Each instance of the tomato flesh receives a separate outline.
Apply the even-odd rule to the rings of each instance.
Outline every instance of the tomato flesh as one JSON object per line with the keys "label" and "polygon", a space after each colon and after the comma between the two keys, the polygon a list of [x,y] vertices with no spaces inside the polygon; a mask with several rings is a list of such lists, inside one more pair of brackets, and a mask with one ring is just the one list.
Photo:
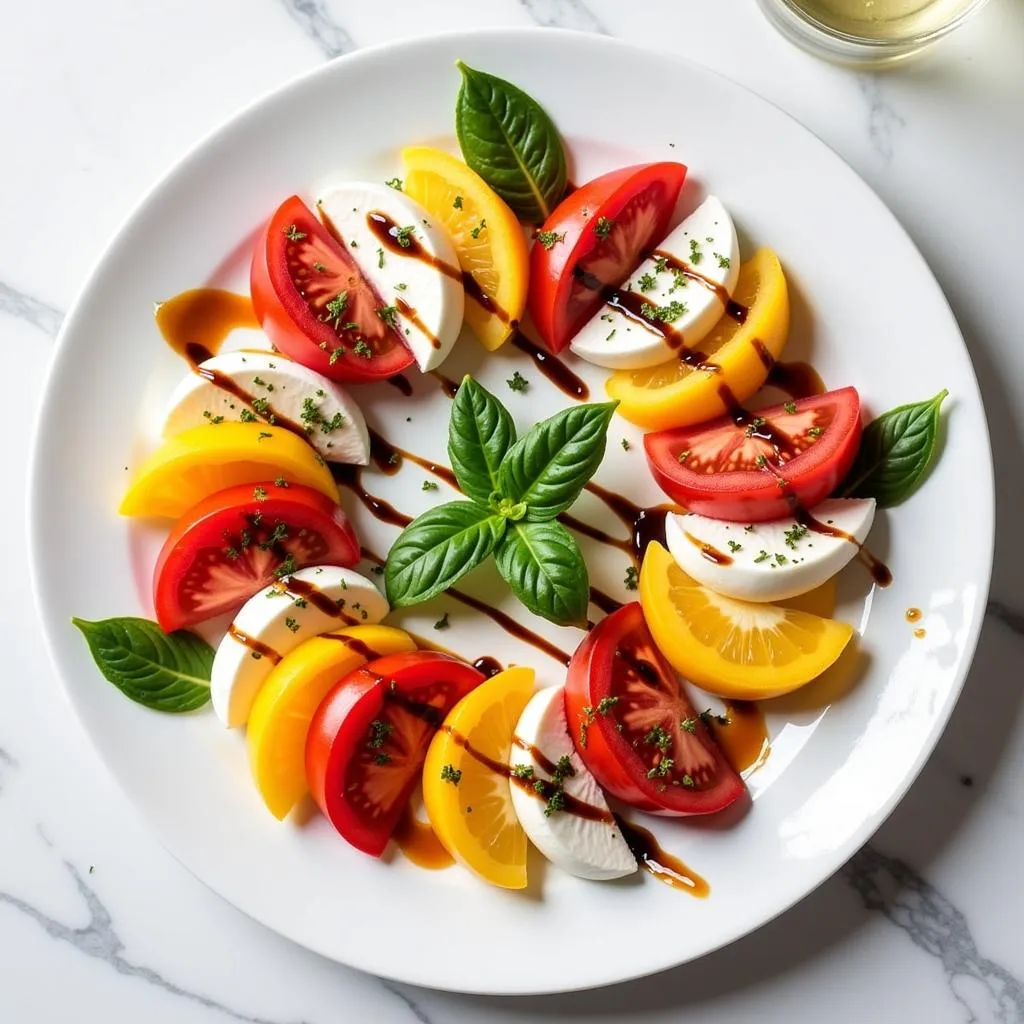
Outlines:
{"label": "tomato flesh", "polygon": [[553,352],[561,351],[603,302],[601,288],[620,285],[655,244],[666,234],[686,172],[686,166],[671,161],[620,168],[586,183],[563,200],[543,225],[543,232],[553,232],[560,240],[547,247],[537,242],[531,250],[530,262],[529,311],[541,338]]}
{"label": "tomato flesh", "polygon": [[727,415],[703,424],[646,434],[644,443],[650,468],[660,488],[688,511],[723,520],[749,523],[775,520],[791,515],[796,505],[809,509],[829,496],[849,471],[859,448],[861,434],[860,405],[857,390],[849,387],[760,410]]}
{"label": "tomato flesh", "polygon": [[254,312],[267,335],[279,350],[306,366],[333,379],[356,383],[384,379],[409,367],[414,360],[397,327],[390,325],[379,312],[385,309],[384,302],[363,275],[343,241],[336,239],[297,196],[291,197],[279,207],[258,239],[251,264],[250,281]]}
{"label": "tomato flesh", "polygon": [[707,814],[723,810],[746,793],[745,786],[707,730],[677,678],[655,646],[638,603],[634,602],[609,615],[590,631],[571,659],[566,687],[566,713],[573,741],[582,759],[604,789],[627,804],[657,814],[677,816]]}
{"label": "tomato flesh", "polygon": [[340,506],[318,491],[302,485],[266,483],[233,486],[206,498],[181,515],[165,542],[155,565],[153,589],[156,614],[161,627],[168,632],[238,609],[251,596],[273,582],[282,566],[297,568],[320,564],[354,566],[360,557],[359,539]]}
{"label": "tomato flesh", "polygon": [[430,741],[451,708],[485,679],[482,673],[459,659],[437,652],[415,652],[387,656],[372,661],[343,678],[325,697],[313,717],[306,744],[306,780],[316,803],[342,837],[354,847],[375,857],[382,854],[419,778]]}

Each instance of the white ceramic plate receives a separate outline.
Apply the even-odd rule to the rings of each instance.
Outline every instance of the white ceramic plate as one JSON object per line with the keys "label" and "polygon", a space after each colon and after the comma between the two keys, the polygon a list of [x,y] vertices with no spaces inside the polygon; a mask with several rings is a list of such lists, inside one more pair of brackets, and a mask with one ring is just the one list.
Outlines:
{"label": "white ceramic plate", "polygon": [[[601,37],[549,31],[500,31],[435,38],[359,52],[317,70],[252,106],[196,148],[146,198],[111,244],[64,324],[43,404],[32,472],[31,545],[41,617],[71,703],[108,767],[168,847],[204,882],[254,918],[326,956],[384,976],[441,988],[500,994],[570,990],[639,976],[695,958],[756,928],[814,889],[864,843],[898,801],[932,750],[964,681],[980,628],[989,580],[993,533],[992,470],[983,407],[962,338],[930,271],[890,213],[846,165],[807,131],[758,97],[701,68]],[[152,302],[208,281],[245,288],[249,235],[283,198],[334,172],[380,180],[399,172],[398,149],[417,140],[451,146],[457,58],[517,82],[544,104],[565,136],[576,182],[623,163],[679,158],[691,168],[683,199],[690,207],[711,188],[735,215],[745,253],[764,243],[778,251],[788,275],[795,311],[788,359],[811,357],[829,386],[857,385],[870,414],[950,388],[947,441],[927,485],[905,505],[880,517],[870,542],[895,572],[891,589],[871,592],[854,565],[842,576],[840,613],[858,627],[860,656],[804,696],[768,707],[774,752],[751,779],[754,807],[732,828],[660,820],[654,827],[662,841],[711,882],[711,897],[701,902],[644,877],[631,884],[586,883],[533,861],[531,889],[519,895],[488,888],[460,869],[428,874],[395,856],[377,862],[348,848],[320,817],[280,825],[264,810],[249,778],[242,735],[223,731],[211,713],[165,717],[132,704],[101,679],[69,618],[148,613],[153,539],[115,514],[130,469],[150,445],[163,403],[185,368],[162,342],[152,320]],[[506,400],[522,428],[567,402],[517,351],[488,357],[466,336],[443,369],[456,379],[469,370]],[[449,404],[429,377],[409,400],[383,384],[365,392],[370,419],[397,444],[443,459]],[[447,609],[454,627],[438,638],[467,656],[533,663],[545,683],[561,679],[561,666],[443,597],[400,621],[424,632]],[[662,500],[645,470],[639,432],[617,418],[597,480],[644,503]],[[414,513],[448,496],[420,490],[424,474],[409,464],[393,478],[367,472],[366,486]],[[623,553],[583,541],[595,583],[625,599]],[[370,519],[346,494],[345,501],[370,546],[385,550],[394,531]],[[521,618],[530,618],[484,571],[465,583]],[[622,531],[603,506],[585,494],[574,512],[595,525]],[[581,634],[536,621],[530,624],[570,651]],[[917,640],[903,614],[909,606],[921,607],[926,638]],[[517,368],[532,382],[527,394],[514,394],[503,384]],[[583,370],[598,397],[604,374]]]}

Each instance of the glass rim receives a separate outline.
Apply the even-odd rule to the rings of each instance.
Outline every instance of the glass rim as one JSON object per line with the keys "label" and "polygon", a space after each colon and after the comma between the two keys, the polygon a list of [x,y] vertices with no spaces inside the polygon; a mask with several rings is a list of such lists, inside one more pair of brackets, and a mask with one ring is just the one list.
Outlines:
{"label": "glass rim", "polygon": [[947,22],[926,31],[895,38],[883,38],[863,36],[831,27],[802,8],[796,0],[759,0],[762,6],[773,6],[783,9],[786,14],[798,21],[805,27],[836,43],[879,52],[922,48],[950,33],[984,6],[989,0],[973,0]]}

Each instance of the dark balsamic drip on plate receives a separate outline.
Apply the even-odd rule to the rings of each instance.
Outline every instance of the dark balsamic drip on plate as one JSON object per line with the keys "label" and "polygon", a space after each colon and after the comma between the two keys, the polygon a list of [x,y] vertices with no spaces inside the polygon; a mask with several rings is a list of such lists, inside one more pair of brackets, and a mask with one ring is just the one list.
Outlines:
{"label": "dark balsamic drip on plate", "polygon": [[[187,290],[158,305],[155,311],[156,323],[166,341],[175,352],[195,362],[202,362],[216,355],[227,336],[237,328],[260,328],[249,297],[217,288],[200,288]],[[186,346],[192,346],[192,353],[186,352]]]}
{"label": "dark balsamic drip on plate", "polygon": [[818,372],[807,362],[776,362],[771,367],[767,379],[767,383],[781,390],[796,400],[825,393],[826,387]]}
{"label": "dark balsamic drip on plate", "polygon": [[[523,626],[510,616],[481,600],[455,588],[448,588],[446,595],[488,616],[500,627],[517,639],[529,644],[565,666],[571,659],[570,655],[538,634]],[[380,566],[385,565],[385,560],[364,546],[361,551],[364,558]]]}
{"label": "dark balsamic drip on plate", "polygon": [[407,859],[418,866],[430,870],[439,870],[452,866],[455,860],[440,841],[429,822],[418,820],[411,806],[407,806],[399,820],[392,837]]}
{"label": "dark balsamic drip on plate", "polygon": [[405,397],[410,397],[413,393],[413,389],[410,381],[402,374],[397,374],[389,378],[388,377],[386,382],[397,390]]}
{"label": "dark balsamic drip on plate", "polygon": [[771,751],[765,716],[759,704],[750,701],[728,700],[725,704],[725,716],[709,716],[706,724],[709,731],[718,744],[730,765],[737,772],[742,772],[750,768],[760,767],[767,759]]}
{"label": "dark balsamic drip on plate", "polygon": [[632,540],[632,548],[634,556],[638,564],[642,561],[648,545],[652,542],[657,542],[664,547],[667,543],[666,538],[666,519],[670,510],[662,508],[642,509],[633,525]]}
{"label": "dark balsamic drip on plate", "polygon": [[370,427],[370,456],[375,465],[386,475],[393,475],[398,472],[404,460],[412,462],[438,477],[456,489],[459,489],[457,480],[453,471],[447,467],[424,458],[392,444],[374,429]]}
{"label": "dark balsamic drip on plate", "polygon": [[428,374],[436,379],[440,385],[444,393],[448,398],[453,399],[456,395],[460,384],[437,370],[431,370]]}
{"label": "dark balsamic drip on plate", "polygon": [[334,478],[339,484],[350,490],[375,518],[385,523],[403,528],[412,522],[413,517],[401,512],[385,500],[367,492],[362,484],[361,475],[362,467],[344,464],[331,464],[331,471]]}
{"label": "dark balsamic drip on plate", "polygon": [[[463,661],[469,661],[448,648],[419,634],[406,630],[418,648],[444,654]],[[497,659],[489,655],[483,655],[468,663],[486,677],[489,678],[503,671],[504,667]]]}
{"label": "dark balsamic drip on plate", "polygon": [[631,528],[639,515],[644,511],[643,507],[593,481],[585,483],[585,489],[604,503],[615,516],[625,525]]}
{"label": "dark balsamic drip on plate", "polygon": [[648,831],[627,821],[620,816],[616,816],[616,821],[623,837],[641,868],[660,881],[673,888],[685,891],[696,897],[703,898],[708,896],[710,888],[706,880],[686,866],[680,859],[662,849],[653,835]]}
{"label": "dark balsamic drip on plate", "polygon": [[589,386],[557,357],[530,340],[523,332],[517,330],[511,340],[513,345],[530,357],[537,369],[552,383],[568,397],[587,402],[590,396]]}
{"label": "dark balsamic drip on plate", "polygon": [[633,547],[631,539],[621,539],[613,536],[605,531],[584,522],[568,513],[563,513],[557,518],[567,527],[585,536],[617,548],[627,554],[632,554]]}
{"label": "dark balsamic drip on plate", "polygon": [[493,657],[486,655],[476,658],[472,663],[473,667],[483,674],[485,677],[490,678],[504,670],[501,663]]}
{"label": "dark balsamic drip on plate", "polygon": [[456,600],[487,615],[509,634],[531,645],[564,665],[568,665],[571,659],[570,655],[538,634],[523,626],[509,615],[487,604],[479,599],[454,588],[449,588],[446,594]]}

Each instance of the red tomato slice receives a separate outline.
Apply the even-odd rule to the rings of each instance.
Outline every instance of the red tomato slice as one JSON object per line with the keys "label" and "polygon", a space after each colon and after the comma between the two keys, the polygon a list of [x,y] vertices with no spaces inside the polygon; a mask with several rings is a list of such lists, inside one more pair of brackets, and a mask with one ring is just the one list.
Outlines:
{"label": "red tomato slice", "polygon": [[286,565],[295,569],[318,564],[353,566],[360,558],[359,540],[341,508],[317,490],[297,484],[282,486],[270,482],[233,486],[209,496],[184,513],[175,524],[160,553],[154,573],[154,602],[159,625],[168,632],[232,611],[276,578],[275,572]]}
{"label": "red tomato slice", "polygon": [[560,236],[560,240],[548,248],[538,243],[532,247],[530,258],[529,311],[540,336],[553,352],[560,352],[602,303],[601,289],[606,286],[616,287],[624,281],[647,253],[666,233],[687,169],[679,163],[663,162],[620,168],[590,181],[566,197],[547,219],[542,230]]}
{"label": "red tomato slice", "polygon": [[565,695],[567,719],[576,748],[591,772],[608,792],[630,805],[658,814],[681,816],[713,813],[729,806],[746,792],[745,786],[707,730],[677,678],[655,646],[638,603],[634,602],[609,615],[591,630],[570,661]]}
{"label": "red tomato slice", "polygon": [[250,284],[254,310],[266,334],[279,350],[306,366],[333,379],[357,383],[383,379],[408,368],[414,360],[397,327],[389,325],[379,314],[386,306],[371,284],[365,279],[345,245],[336,240],[297,196],[291,197],[279,207],[258,239],[251,267]]}
{"label": "red tomato slice", "polygon": [[307,781],[316,803],[346,841],[367,854],[380,857],[419,777],[430,741],[451,708],[486,677],[466,663],[448,655],[432,652],[415,652],[380,657],[345,677],[327,694],[315,714],[307,737],[306,756]]}
{"label": "red tomato slice", "polygon": [[723,520],[751,523],[777,519],[791,515],[795,504],[809,509],[830,495],[850,469],[858,450],[861,436],[860,403],[856,389],[849,387],[752,412],[742,411],[698,425],[650,433],[644,437],[648,461],[657,483],[671,498],[692,512]]}

